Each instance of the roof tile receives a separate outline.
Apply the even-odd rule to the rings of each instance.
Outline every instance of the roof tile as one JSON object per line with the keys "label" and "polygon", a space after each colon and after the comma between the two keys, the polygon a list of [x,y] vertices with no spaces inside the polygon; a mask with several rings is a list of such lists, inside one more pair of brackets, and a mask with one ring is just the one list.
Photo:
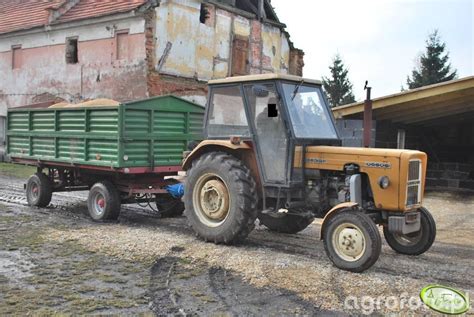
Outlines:
{"label": "roof tile", "polygon": [[[0,34],[43,26],[47,24],[49,15],[48,9],[57,9],[69,0],[0,0]],[[61,23],[108,15],[118,13],[128,12],[137,8],[147,2],[147,0],[80,0],[78,3],[58,18],[52,23]]]}

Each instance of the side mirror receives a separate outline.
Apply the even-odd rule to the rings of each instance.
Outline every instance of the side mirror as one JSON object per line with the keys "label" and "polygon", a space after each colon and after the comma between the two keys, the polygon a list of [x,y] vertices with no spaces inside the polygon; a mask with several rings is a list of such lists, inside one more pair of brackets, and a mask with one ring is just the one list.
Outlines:
{"label": "side mirror", "polygon": [[270,118],[274,118],[278,117],[278,111],[277,106],[278,105],[269,103],[267,108],[268,110],[268,117]]}

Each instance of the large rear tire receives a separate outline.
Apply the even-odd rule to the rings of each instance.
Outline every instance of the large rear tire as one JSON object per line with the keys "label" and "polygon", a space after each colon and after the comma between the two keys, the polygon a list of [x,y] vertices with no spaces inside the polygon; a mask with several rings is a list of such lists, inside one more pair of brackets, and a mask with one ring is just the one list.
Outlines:
{"label": "large rear tire", "polygon": [[43,173],[36,173],[30,177],[27,182],[26,191],[27,201],[30,206],[44,207],[48,206],[52,199],[53,185],[51,181],[48,176]]}
{"label": "large rear tire", "polygon": [[89,192],[88,199],[87,201],[89,214],[93,220],[97,221],[116,220],[118,219],[120,213],[121,203],[120,195],[117,189],[111,182],[107,181],[102,181],[93,185]]}
{"label": "large rear tire", "polygon": [[273,217],[269,215],[265,214],[259,214],[258,218],[260,223],[272,231],[283,233],[291,234],[295,234],[305,229],[314,221],[314,217],[305,217],[297,215],[289,214],[284,215],[280,217]]}
{"label": "large rear tire", "polygon": [[381,252],[381,238],[377,227],[370,217],[363,213],[355,211],[341,211],[329,219],[324,231],[324,244],[327,255],[337,268],[353,272],[361,272],[370,268],[377,260]]}
{"label": "large rear tire", "polygon": [[436,223],[429,211],[425,208],[421,207],[419,211],[421,215],[421,226],[419,231],[405,235],[389,232],[387,227],[385,226],[383,231],[386,241],[393,250],[399,253],[407,255],[419,255],[424,253],[431,247],[435,240],[436,234]]}
{"label": "large rear tire", "polygon": [[245,239],[254,228],[257,215],[257,207],[256,184],[248,168],[239,160],[233,156],[220,152],[211,152],[204,155],[194,161],[186,180],[186,190],[184,195],[185,209],[185,214],[191,227],[201,239],[219,244],[220,243],[229,244],[239,242]]}

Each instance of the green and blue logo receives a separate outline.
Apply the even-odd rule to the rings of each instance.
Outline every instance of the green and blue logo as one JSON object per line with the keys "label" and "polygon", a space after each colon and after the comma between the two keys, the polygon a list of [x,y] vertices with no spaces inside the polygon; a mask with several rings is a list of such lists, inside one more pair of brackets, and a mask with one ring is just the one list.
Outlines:
{"label": "green and blue logo", "polygon": [[454,315],[466,313],[470,308],[469,295],[457,290],[452,288],[439,285],[431,285],[422,289],[420,296],[421,300],[430,308],[435,311],[445,314]]}

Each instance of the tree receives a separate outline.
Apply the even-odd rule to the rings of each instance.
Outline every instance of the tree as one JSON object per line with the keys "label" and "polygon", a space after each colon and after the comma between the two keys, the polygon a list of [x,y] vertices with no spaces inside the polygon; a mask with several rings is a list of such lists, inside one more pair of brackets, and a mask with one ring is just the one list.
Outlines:
{"label": "tree", "polygon": [[328,95],[328,97],[331,107],[335,107],[341,105],[343,105],[355,102],[355,99],[352,90],[353,85],[351,83],[348,78],[348,70],[345,66],[340,55],[338,54],[333,57],[332,65],[329,68],[331,73],[330,78],[323,77],[323,85],[324,89]]}
{"label": "tree", "polygon": [[457,76],[457,70],[452,70],[451,65],[449,62],[449,53],[445,52],[446,48],[446,44],[442,42],[437,29],[434,32],[430,34],[426,42],[426,50],[418,59],[418,65],[413,69],[411,77],[407,76],[407,84],[409,89],[418,88],[424,86],[443,82],[455,79]]}

